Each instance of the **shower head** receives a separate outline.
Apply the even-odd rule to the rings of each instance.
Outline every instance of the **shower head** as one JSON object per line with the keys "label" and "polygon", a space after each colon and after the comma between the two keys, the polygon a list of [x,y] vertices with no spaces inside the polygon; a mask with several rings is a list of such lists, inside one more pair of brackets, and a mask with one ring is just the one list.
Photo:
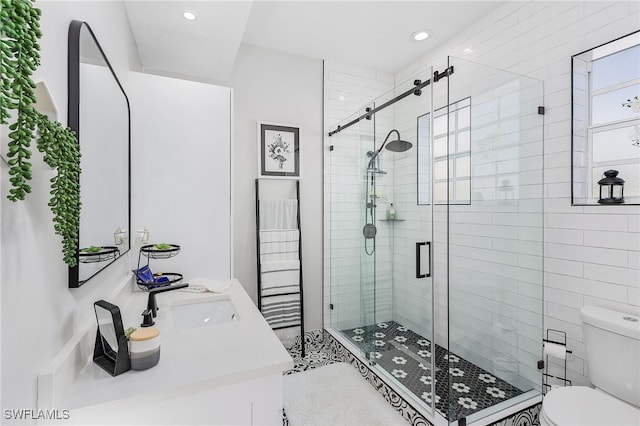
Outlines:
{"label": "shower head", "polygon": [[[368,166],[368,170],[372,168],[373,162],[382,150],[384,148],[393,152],[404,152],[408,150],[412,147],[412,143],[402,140],[398,130],[392,129],[387,135],[384,141],[378,150],[370,155],[371,158]],[[397,135],[397,139],[389,141],[390,135],[395,132]]]}
{"label": "shower head", "polygon": [[395,152],[404,152],[412,148],[412,143],[403,140],[397,139],[393,140],[386,144],[385,148],[390,151]]}

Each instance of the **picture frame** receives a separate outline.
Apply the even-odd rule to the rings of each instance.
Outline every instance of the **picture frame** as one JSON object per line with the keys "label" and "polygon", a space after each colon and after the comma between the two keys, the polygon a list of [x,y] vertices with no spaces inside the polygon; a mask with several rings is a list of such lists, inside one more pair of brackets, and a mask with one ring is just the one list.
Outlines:
{"label": "picture frame", "polygon": [[258,145],[258,174],[259,178],[300,178],[299,136],[300,128],[294,126],[276,123],[258,122],[257,127],[258,133],[257,137]]}

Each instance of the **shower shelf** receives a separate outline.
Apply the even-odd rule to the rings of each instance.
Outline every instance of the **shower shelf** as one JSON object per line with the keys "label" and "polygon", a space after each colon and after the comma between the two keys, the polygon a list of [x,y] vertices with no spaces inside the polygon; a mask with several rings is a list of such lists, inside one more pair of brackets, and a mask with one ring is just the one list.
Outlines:
{"label": "shower shelf", "polygon": [[405,221],[405,219],[389,219],[385,218],[383,219],[379,219],[379,221],[385,221],[392,222],[401,221]]}

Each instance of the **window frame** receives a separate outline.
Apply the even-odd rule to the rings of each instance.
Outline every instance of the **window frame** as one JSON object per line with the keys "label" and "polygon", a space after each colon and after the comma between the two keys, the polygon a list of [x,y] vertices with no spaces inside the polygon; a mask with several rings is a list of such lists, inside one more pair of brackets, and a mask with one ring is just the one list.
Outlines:
{"label": "window frame", "polygon": [[[429,187],[428,198],[426,202],[420,200],[420,181],[418,181],[418,191],[417,205],[424,205],[467,205],[471,205],[471,182],[472,178],[471,167],[471,97],[466,97],[448,105],[437,109],[433,111],[433,121],[427,119],[428,123],[434,122],[437,118],[445,116],[448,122],[444,132],[435,134],[435,129],[427,135],[430,145],[434,148],[435,140],[439,137],[445,137],[446,154],[437,156],[433,155],[429,160],[431,167],[428,183],[433,180]],[[469,175],[462,177],[456,177],[457,159],[465,157],[469,158]],[[469,181],[468,198],[459,200],[451,198],[456,194],[457,183],[463,181]],[[443,200],[436,200],[433,189],[437,183],[452,182],[447,187],[447,198]],[[443,160],[447,166],[447,176],[442,179],[435,179],[435,163]],[[465,132],[469,132],[469,145],[468,150],[458,151],[458,135]],[[468,107],[468,125],[462,128],[457,128],[458,120],[458,112]],[[417,117],[417,128],[420,133],[420,118],[428,118],[431,111]],[[453,130],[450,125],[451,113],[454,113],[455,125]],[[420,147],[420,135],[417,135],[418,151]],[[453,136],[454,151],[450,151]],[[418,177],[420,174],[420,164],[418,163]],[[434,149],[430,149],[430,153],[434,153]],[[418,161],[420,160],[420,155],[418,155]]]}
{"label": "window frame", "polygon": [[[584,60],[583,55],[605,46],[640,33],[640,31],[636,31],[579,53],[572,56],[571,61],[571,192],[571,204],[576,206],[593,205],[598,205],[596,195],[594,199],[594,192],[598,194],[597,180],[593,175],[594,168],[623,166],[636,164],[637,160],[633,158],[595,162],[593,158],[593,137],[594,133],[618,129],[634,125],[640,120],[640,116],[593,124],[593,97],[613,92],[620,89],[640,85],[640,77],[621,83],[613,84],[597,90],[592,90],[592,74],[593,62],[600,59],[636,46],[640,46],[640,43],[633,44],[628,47],[619,49],[595,59]],[[575,97],[577,89],[576,82],[576,60],[581,61],[586,64],[586,87],[584,99],[585,105],[577,105]],[[586,164],[579,166],[585,169],[582,173],[585,180],[582,184],[584,188],[579,201],[576,192],[576,159],[581,155]],[[632,196],[625,195],[625,203],[618,205],[640,205],[640,194]],[[583,143],[585,151],[576,151],[576,139],[581,137],[585,138]],[[578,119],[586,121],[581,121],[585,135],[577,134],[576,127]],[[581,107],[585,110],[579,117],[575,111]],[[578,83],[585,82],[585,77],[582,77]]]}

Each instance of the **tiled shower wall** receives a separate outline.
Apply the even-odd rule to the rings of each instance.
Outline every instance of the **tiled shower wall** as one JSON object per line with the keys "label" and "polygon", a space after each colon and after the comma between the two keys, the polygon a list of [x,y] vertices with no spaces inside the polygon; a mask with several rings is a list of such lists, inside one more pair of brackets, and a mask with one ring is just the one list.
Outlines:
{"label": "tiled shower wall", "polygon": [[[544,206],[544,327],[566,331],[573,354],[568,357],[568,376],[577,384],[588,384],[579,308],[590,303],[634,313],[640,305],[640,208],[636,206],[571,206],[571,90],[570,57],[575,54],[637,30],[640,19],[640,2],[626,0],[614,2],[545,2],[541,1],[509,2],[452,39],[443,42],[429,55],[409,66],[388,81],[389,89],[395,82],[416,78],[428,64],[439,70],[445,69],[447,54],[539,79],[544,81],[544,179],[543,184]],[[355,102],[353,110],[340,113],[341,103],[328,99],[325,86],[325,125],[336,122],[379,94],[361,92],[361,102]],[[325,265],[325,308],[329,302],[329,271]],[[443,218],[435,211],[436,239],[442,232]],[[436,294],[436,316],[446,299],[440,294]],[[446,259],[436,250],[435,257],[436,267]],[[551,366],[554,373],[560,373],[558,363]],[[329,244],[325,241],[325,254],[330,255]],[[330,76],[325,73],[325,84],[329,84]],[[326,310],[325,324],[330,316]]]}

